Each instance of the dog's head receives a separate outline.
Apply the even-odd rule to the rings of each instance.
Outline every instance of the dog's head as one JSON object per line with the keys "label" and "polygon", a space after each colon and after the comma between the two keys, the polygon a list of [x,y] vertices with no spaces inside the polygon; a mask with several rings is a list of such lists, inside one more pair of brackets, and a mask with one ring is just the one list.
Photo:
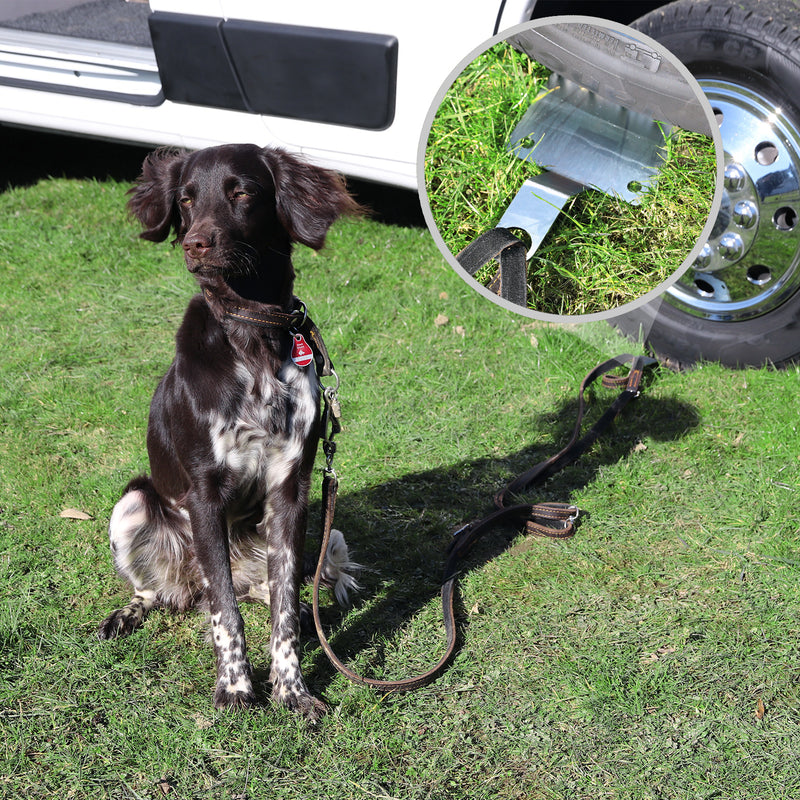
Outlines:
{"label": "dog's head", "polygon": [[187,269],[199,275],[232,275],[253,273],[273,255],[287,256],[294,241],[318,250],[323,246],[329,227],[343,213],[359,213],[360,207],[347,192],[343,179],[337,173],[316,167],[279,149],[263,148],[248,144],[229,144],[193,152],[157,151],[146,157],[140,178],[130,193],[129,208],[144,228],[141,237],[153,241],[165,241],[173,231],[177,242],[183,246]]}

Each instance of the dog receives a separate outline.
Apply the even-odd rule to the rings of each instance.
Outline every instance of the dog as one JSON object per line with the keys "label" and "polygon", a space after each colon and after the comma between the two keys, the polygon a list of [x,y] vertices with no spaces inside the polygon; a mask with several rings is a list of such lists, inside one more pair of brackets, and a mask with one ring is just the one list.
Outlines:
{"label": "dog", "polygon": [[[131,634],[155,605],[181,611],[198,605],[207,608],[216,660],[215,706],[219,708],[251,706],[255,699],[238,601],[255,601],[270,605],[272,700],[314,721],[325,711],[325,704],[310,693],[301,673],[299,653],[301,583],[310,479],[320,434],[319,383],[314,367],[292,361],[296,335],[286,326],[299,325],[304,314],[293,293],[292,245],[298,243],[320,250],[330,226],[340,215],[363,213],[338,174],[314,166],[282,150],[251,145],[223,145],[193,152],[157,151],[147,157],[136,185],[131,189],[128,208],[143,226],[141,238],[162,243],[174,232],[187,266],[202,290],[190,302],[176,337],[175,357],[152,398],[147,435],[150,475],[132,479],[110,515],[109,536],[115,569],[134,586],[132,601],[103,620],[97,632],[102,640]],[[324,578],[342,601],[356,585],[344,538],[339,533],[326,554]]]}

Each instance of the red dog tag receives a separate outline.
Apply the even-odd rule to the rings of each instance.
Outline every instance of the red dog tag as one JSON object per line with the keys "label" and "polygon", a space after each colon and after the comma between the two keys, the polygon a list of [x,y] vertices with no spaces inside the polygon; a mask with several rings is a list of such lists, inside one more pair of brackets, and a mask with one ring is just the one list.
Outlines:
{"label": "red dog tag", "polygon": [[294,333],[291,355],[291,359],[298,367],[305,368],[313,361],[313,352],[301,333]]}

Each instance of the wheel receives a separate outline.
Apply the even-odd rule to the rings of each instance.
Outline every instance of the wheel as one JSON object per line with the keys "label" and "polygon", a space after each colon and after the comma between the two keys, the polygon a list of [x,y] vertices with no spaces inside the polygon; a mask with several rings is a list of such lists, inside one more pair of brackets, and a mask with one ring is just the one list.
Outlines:
{"label": "wheel", "polygon": [[618,318],[614,324],[628,335],[643,335],[650,349],[667,363],[679,368],[703,360],[718,361],[730,367],[785,363],[800,359],[800,92],[800,7],[782,0],[678,0],[635,21],[632,26],[658,40],[683,61],[698,80],[714,108],[725,151],[724,200],[712,234],[691,269],[657,301]]}

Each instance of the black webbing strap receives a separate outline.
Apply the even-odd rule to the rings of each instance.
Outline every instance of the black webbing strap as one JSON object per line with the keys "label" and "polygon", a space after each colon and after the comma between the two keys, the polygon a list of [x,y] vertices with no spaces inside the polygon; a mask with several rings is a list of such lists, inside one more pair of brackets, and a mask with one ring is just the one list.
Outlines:
{"label": "black webbing strap", "polygon": [[456,257],[460,265],[472,276],[483,266],[495,259],[499,264],[499,270],[487,288],[510,302],[523,307],[527,307],[527,269],[526,248],[522,241],[507,228],[494,228],[483,234],[460,252]]}

